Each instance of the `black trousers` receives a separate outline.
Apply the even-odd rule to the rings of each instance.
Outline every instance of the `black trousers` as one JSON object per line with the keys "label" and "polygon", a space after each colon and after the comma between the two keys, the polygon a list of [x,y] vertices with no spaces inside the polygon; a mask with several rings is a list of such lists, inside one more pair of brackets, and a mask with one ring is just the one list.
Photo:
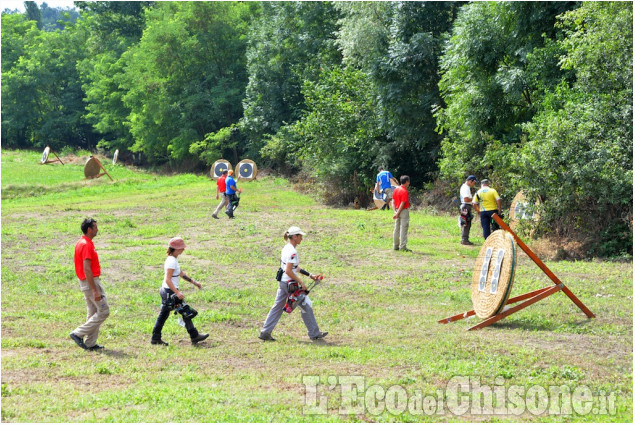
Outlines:
{"label": "black trousers", "polygon": [[[161,340],[162,330],[165,323],[173,309],[167,306],[168,297],[174,293],[172,290],[162,287],[160,290],[161,300],[162,298],[161,310],[158,317],[157,317],[155,325],[153,329],[152,340],[157,341]],[[185,327],[191,338],[198,336],[198,332],[191,319],[182,318],[185,323]]]}
{"label": "black trousers", "polygon": [[237,207],[239,198],[236,194],[227,194],[228,203],[226,209],[226,214],[231,217],[233,217],[233,213],[234,211]]}
{"label": "black trousers", "polygon": [[481,220],[481,224],[483,231],[483,235],[484,239],[487,239],[491,233],[492,232],[491,227],[493,213],[494,214],[498,212],[497,210],[491,210],[489,211],[481,211],[480,216]]}

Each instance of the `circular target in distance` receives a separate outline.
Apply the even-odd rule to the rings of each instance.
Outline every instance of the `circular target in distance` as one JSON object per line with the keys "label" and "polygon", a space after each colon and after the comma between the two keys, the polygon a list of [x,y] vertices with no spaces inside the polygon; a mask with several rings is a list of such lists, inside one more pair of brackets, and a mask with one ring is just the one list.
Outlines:
{"label": "circular target in distance", "polygon": [[235,173],[238,178],[243,181],[250,181],[256,178],[257,172],[257,168],[256,164],[252,161],[248,159],[244,159],[236,166]]}
{"label": "circular target in distance", "polygon": [[119,150],[117,149],[114,154],[113,157],[112,164],[115,165],[117,161],[119,152]]}
{"label": "circular target in distance", "polygon": [[510,221],[509,225],[511,229],[515,231],[519,224],[523,221],[537,222],[541,219],[538,210],[540,203],[540,199],[537,199],[533,207],[531,205],[524,192],[525,191],[519,191],[512,201],[510,209]]}
{"label": "circular target in distance", "polygon": [[222,175],[223,171],[232,169],[232,166],[230,162],[226,160],[222,159],[215,161],[210,170],[210,174],[211,178],[215,180],[219,178]]}
{"label": "circular target in distance", "polygon": [[45,164],[47,162],[49,154],[50,154],[50,147],[48,146],[47,145],[43,152],[41,162],[41,164]]}
{"label": "circular target in distance", "polygon": [[86,178],[93,178],[99,175],[101,170],[99,164],[96,159],[91,156],[87,161],[84,168],[84,173]]}

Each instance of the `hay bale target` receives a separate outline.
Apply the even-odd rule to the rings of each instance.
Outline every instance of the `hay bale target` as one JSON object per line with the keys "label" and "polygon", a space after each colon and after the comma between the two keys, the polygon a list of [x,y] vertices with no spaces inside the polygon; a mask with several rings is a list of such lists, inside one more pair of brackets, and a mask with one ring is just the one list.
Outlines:
{"label": "hay bale target", "polygon": [[92,157],[89,157],[86,163],[85,162],[84,173],[86,178],[89,179],[95,178],[100,174],[101,168],[95,157],[90,156]]}
{"label": "hay bale target", "polygon": [[222,173],[226,170],[228,171],[232,169],[232,165],[229,161],[222,159],[218,159],[212,166],[210,170],[210,177],[215,180],[216,180],[221,177]]}
{"label": "hay bale target", "polygon": [[244,159],[238,163],[235,170],[235,174],[238,179],[245,181],[250,181],[255,179],[257,175],[257,166],[253,161],[248,159]]}
{"label": "hay bale target", "polygon": [[98,178],[104,175],[107,175],[111,181],[115,181],[113,179],[107,172],[99,160],[95,156],[90,156],[87,161],[84,168],[84,172],[86,179],[93,179]]}
{"label": "hay bale target", "polygon": [[541,218],[536,208],[540,205],[540,199],[537,200],[533,208],[530,208],[529,202],[523,190],[516,194],[516,195],[512,201],[509,215],[510,219],[509,226],[514,230],[516,229],[519,223],[526,220],[536,222]]}
{"label": "hay bale target", "polygon": [[[492,233],[483,246],[475,264],[472,282],[472,300],[474,309],[439,320],[439,323],[448,323],[469,318],[475,315],[484,320],[468,329],[475,330],[484,328],[541,300],[561,291],[590,319],[596,316],[575,295],[531,250],[498,215],[494,213],[493,218],[502,229]],[[554,285],[509,298],[514,279],[516,262],[516,243],[539,268],[547,275]]]}
{"label": "hay bale target", "polygon": [[485,242],[481,249],[474,266],[471,291],[474,311],[479,318],[485,319],[500,313],[510,295],[514,280],[516,263],[516,244],[512,235],[502,229],[492,233]]}

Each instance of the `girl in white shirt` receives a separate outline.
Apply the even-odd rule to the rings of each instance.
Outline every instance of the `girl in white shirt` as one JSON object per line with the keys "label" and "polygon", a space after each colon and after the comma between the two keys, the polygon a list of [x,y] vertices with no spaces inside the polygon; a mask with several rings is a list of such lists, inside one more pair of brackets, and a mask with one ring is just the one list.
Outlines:
{"label": "girl in white shirt", "polygon": [[[185,244],[182,238],[176,237],[169,241],[167,253],[168,256],[164,264],[164,277],[160,293],[162,301],[161,310],[155,324],[152,335],[151,344],[156,345],[167,345],[169,344],[161,339],[162,329],[168,317],[175,307],[173,294],[182,302],[185,296],[179,291],[179,282],[181,277],[195,286],[200,290],[203,286],[191,278],[181,271],[177,258],[185,250]],[[200,334],[194,326],[191,319],[183,315],[183,320],[193,345],[207,338],[210,334]]]}
{"label": "girl in white shirt", "polygon": [[[302,282],[297,273],[307,276],[313,280],[320,279],[319,275],[310,274],[299,267],[299,260],[296,247],[301,243],[305,234],[297,226],[291,226],[284,235],[284,239],[288,242],[281,251],[281,268],[283,272],[280,279],[276,299],[269,313],[259,336],[259,338],[265,341],[275,341],[271,334],[281,316],[288,297],[299,288],[307,289],[306,285]],[[302,318],[308,331],[308,335],[311,339],[316,340],[324,338],[329,332],[321,332],[316,322],[310,301],[302,305]]]}

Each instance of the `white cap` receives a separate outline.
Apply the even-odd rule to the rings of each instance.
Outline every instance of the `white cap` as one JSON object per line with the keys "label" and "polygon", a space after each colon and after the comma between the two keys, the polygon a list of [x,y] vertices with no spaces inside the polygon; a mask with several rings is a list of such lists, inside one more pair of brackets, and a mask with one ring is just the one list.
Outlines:
{"label": "white cap", "polygon": [[287,232],[289,236],[297,235],[299,234],[305,236],[303,235],[307,235],[303,232],[302,232],[300,228],[296,226],[291,226],[288,230]]}

